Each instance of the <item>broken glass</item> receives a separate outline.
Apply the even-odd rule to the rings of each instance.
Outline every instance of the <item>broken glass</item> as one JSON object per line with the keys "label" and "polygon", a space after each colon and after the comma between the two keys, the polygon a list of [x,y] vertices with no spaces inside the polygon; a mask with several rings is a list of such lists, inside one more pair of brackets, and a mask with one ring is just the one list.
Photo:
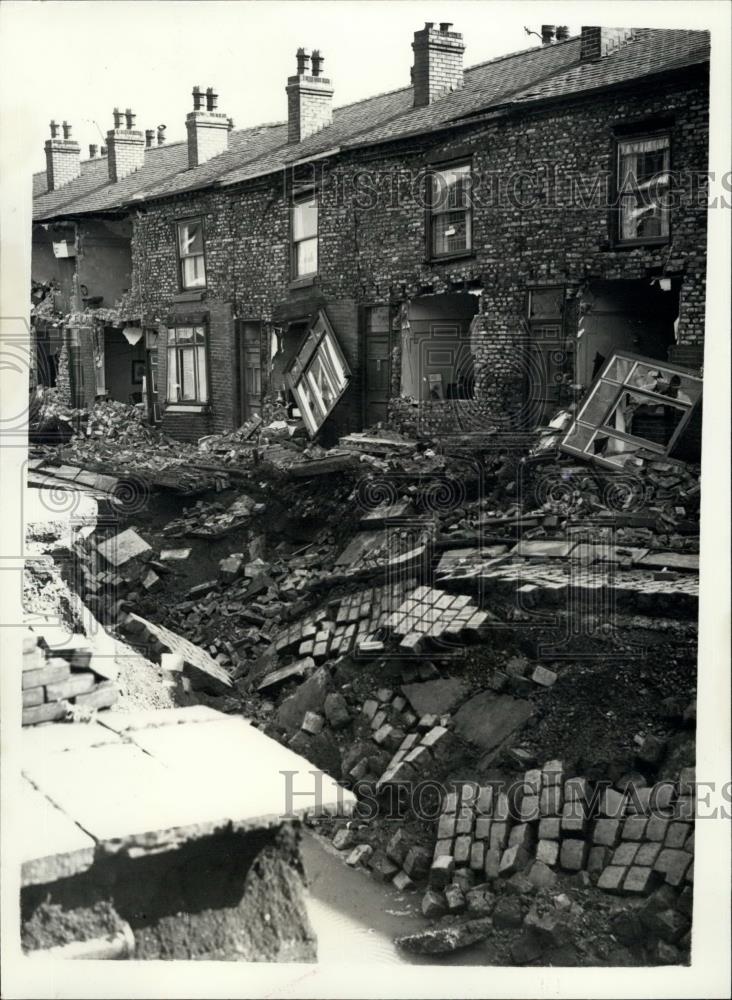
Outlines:
{"label": "broken glass", "polygon": [[347,387],[350,376],[348,366],[325,313],[320,311],[310,329],[309,333],[288,370],[287,381],[293,393],[309,434],[314,435],[335,406]]}

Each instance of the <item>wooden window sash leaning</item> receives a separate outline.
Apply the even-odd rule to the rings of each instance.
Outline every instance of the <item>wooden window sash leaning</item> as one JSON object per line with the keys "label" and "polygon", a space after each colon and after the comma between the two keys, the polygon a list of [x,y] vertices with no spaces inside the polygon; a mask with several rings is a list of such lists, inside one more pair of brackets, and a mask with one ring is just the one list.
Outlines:
{"label": "wooden window sash leaning", "polygon": [[667,131],[639,136],[619,136],[616,140],[617,225],[616,242],[620,245],[628,245],[668,241],[670,234],[670,213],[666,200],[670,192],[671,183],[670,164],[671,156],[670,135]]}
{"label": "wooden window sash leaning", "polygon": [[[562,450],[591,459],[606,467],[617,469],[632,465],[639,452],[650,452],[669,457],[702,397],[702,380],[680,367],[627,353],[615,352],[605,364],[561,444]],[[660,441],[642,433],[642,420],[646,419],[646,434],[650,423],[661,435]],[[641,429],[633,426],[640,415]]]}
{"label": "wooden window sash leaning", "polygon": [[167,403],[178,405],[206,405],[209,401],[207,344],[206,329],[202,326],[179,326],[169,330],[167,349]]}
{"label": "wooden window sash leaning", "polygon": [[350,379],[351,372],[325,313],[321,309],[312,324],[305,340],[292,362],[285,376],[286,382],[296,401],[307,430],[311,437],[315,435],[344,393]]}
{"label": "wooden window sash leaning", "polygon": [[177,247],[179,266],[179,283],[182,291],[206,288],[205,244],[204,240],[203,221],[198,218],[176,222]]}
{"label": "wooden window sash leaning", "polygon": [[470,255],[473,251],[472,226],[472,164],[468,161],[429,166],[427,177],[427,254],[429,259],[438,260]]}

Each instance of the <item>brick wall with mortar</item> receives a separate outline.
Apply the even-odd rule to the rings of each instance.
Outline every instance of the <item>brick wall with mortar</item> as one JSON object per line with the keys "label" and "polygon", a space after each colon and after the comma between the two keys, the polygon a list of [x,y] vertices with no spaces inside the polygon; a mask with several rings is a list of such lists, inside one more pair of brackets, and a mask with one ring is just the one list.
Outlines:
{"label": "brick wall with mortar", "polygon": [[[661,118],[670,122],[672,165],[686,187],[707,169],[708,87],[700,72],[653,87],[647,86],[514,113],[494,122],[452,131],[449,137],[427,136],[402,145],[354,151],[316,165],[320,191],[318,291],[324,296],[329,314],[335,304],[401,302],[422,294],[482,288],[480,314],[474,326],[475,391],[488,420],[500,426],[515,428],[526,387],[526,291],[531,285],[564,284],[580,287],[589,280],[645,279],[672,274],[682,279],[677,353],[698,359],[703,345],[706,224],[704,188],[672,211],[672,236],[667,245],[617,249],[610,240],[609,210],[603,198],[603,183],[611,184],[614,162],[614,128],[647,119],[649,130]],[[294,298],[289,285],[289,216],[282,177],[236,190],[189,195],[148,206],[136,219],[132,254],[141,277],[146,311],[162,318],[178,291],[174,219],[201,215],[206,223],[207,297],[230,303],[237,317],[273,323],[278,305]],[[479,186],[473,210],[473,255],[451,261],[429,262],[425,250],[425,216],[421,185],[426,162],[464,153],[466,146],[473,150],[473,174]],[[361,354],[354,307],[348,321],[331,318],[357,376]],[[602,182],[594,201],[590,194],[597,178]],[[585,191],[587,204],[578,203],[577,189]],[[354,420],[361,404],[352,400]],[[357,394],[358,378],[348,398]]]}

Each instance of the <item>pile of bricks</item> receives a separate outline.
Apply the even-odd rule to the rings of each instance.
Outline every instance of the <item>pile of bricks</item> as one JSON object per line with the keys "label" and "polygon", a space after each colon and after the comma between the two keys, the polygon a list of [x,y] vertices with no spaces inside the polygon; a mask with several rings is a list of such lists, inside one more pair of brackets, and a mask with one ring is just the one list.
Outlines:
{"label": "pile of bricks", "polygon": [[447,642],[455,646],[480,639],[480,629],[488,619],[488,615],[477,607],[468,596],[461,594],[455,595],[442,590],[422,586],[415,589],[387,620],[386,625],[394,636],[400,640],[399,647],[407,652],[418,653],[425,651],[430,643]]}
{"label": "pile of bricks", "polygon": [[466,784],[446,795],[439,820],[430,880],[433,889],[446,886],[457,869],[468,868],[485,880],[516,875],[537,861],[547,868],[572,873],[586,871],[600,889],[632,895],[646,895],[663,881],[675,888],[693,880],[694,768],[683,769],[678,782],[664,781],[650,787],[633,786],[621,791],[605,786],[594,791],[585,777],[566,777],[561,760],[551,760],[540,769],[530,769],[508,795],[491,787]]}
{"label": "pile of bricks", "polygon": [[79,577],[77,589],[87,606],[104,623],[116,622],[122,614],[125,599],[133,599],[136,592],[153,593],[162,587],[161,573],[167,572],[167,568],[154,560],[152,547],[131,527],[94,545],[89,540],[78,540],[75,546],[77,572]]}
{"label": "pile of bricks", "polygon": [[257,503],[246,495],[241,495],[231,504],[227,506],[217,503],[206,503],[199,501],[191,508],[183,507],[183,517],[178,518],[166,525],[162,532],[165,537],[182,537],[186,536],[203,538],[218,539],[246,525],[253,514],[264,511],[264,505]]}
{"label": "pile of bricks", "polygon": [[73,713],[72,705],[88,710],[108,708],[117,701],[118,693],[114,683],[102,677],[92,669],[92,647],[84,636],[73,636],[64,646],[51,649],[41,636],[29,632],[23,639],[22,692],[22,722],[24,726],[64,719]]}

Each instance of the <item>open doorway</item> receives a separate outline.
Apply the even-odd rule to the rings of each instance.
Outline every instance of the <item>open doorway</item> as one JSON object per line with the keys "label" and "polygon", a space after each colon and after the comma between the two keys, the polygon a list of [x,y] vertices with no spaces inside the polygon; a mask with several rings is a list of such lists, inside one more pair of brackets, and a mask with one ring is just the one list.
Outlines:
{"label": "open doorway", "polygon": [[474,363],[470,339],[471,322],[478,309],[477,297],[469,294],[445,294],[423,297],[413,300],[409,306],[407,328],[402,330],[401,395],[420,401],[474,399]]}
{"label": "open doorway", "polygon": [[668,278],[658,279],[598,281],[591,283],[582,293],[576,355],[576,383],[588,388],[614,352],[625,352],[661,361],[668,361],[669,349],[675,342],[675,325],[679,312],[680,280]]}

